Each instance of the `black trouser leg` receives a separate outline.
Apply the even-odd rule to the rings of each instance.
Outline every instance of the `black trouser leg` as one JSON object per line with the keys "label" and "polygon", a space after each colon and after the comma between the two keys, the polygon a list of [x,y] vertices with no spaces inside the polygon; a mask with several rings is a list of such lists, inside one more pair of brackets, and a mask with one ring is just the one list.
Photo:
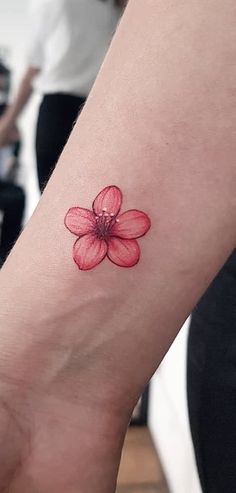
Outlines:
{"label": "black trouser leg", "polygon": [[64,94],[53,94],[44,96],[42,103],[40,107],[37,125],[36,140],[36,152],[38,177],[40,190],[42,192],[50,176],[67,141],[82,106],[85,102],[85,98],[81,98],[76,96]]}
{"label": "black trouser leg", "polygon": [[17,239],[21,231],[23,217],[25,204],[25,196],[24,192],[22,188],[11,183],[0,182],[0,209],[3,213],[3,219],[1,227],[1,232],[0,255],[2,261],[4,261],[7,255]]}
{"label": "black trouser leg", "polygon": [[190,329],[188,345],[187,380],[189,415],[192,435],[199,473],[204,493],[236,493],[236,252],[234,252],[200,301],[193,313]]}

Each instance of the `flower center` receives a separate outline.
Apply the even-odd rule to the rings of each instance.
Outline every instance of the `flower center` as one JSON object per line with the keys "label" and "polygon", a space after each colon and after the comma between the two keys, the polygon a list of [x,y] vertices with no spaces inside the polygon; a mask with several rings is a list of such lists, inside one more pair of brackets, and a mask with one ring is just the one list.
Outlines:
{"label": "flower center", "polygon": [[113,212],[109,212],[108,213],[107,208],[103,208],[102,212],[97,215],[96,217],[95,232],[96,236],[100,239],[105,239],[109,237],[111,233],[112,228],[116,222],[119,222],[119,218],[118,220]]}

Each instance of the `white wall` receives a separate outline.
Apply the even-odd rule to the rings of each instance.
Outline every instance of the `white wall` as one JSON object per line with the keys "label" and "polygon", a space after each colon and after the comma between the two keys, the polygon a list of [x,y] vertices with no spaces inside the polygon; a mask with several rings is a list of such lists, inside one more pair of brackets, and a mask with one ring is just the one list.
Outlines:
{"label": "white wall", "polygon": [[29,19],[27,15],[27,10],[28,0],[1,0],[0,5],[0,46],[4,46],[8,48],[11,53],[11,57],[10,59],[14,67],[18,72],[22,65],[22,61],[26,46],[26,37],[29,26]]}
{"label": "white wall", "polygon": [[[185,381],[186,339],[187,325],[185,325],[152,381],[150,404],[150,410],[149,423],[156,446],[157,445],[172,493],[200,493],[193,457],[188,424],[186,404]],[[29,19],[27,15],[27,7],[30,0],[0,0],[0,46],[7,46],[10,51],[10,63],[14,71],[14,86],[16,86],[24,69],[24,65],[29,27]],[[21,121],[21,126],[24,142],[22,157],[23,172],[22,179],[26,184],[29,194],[27,217],[32,211],[38,199],[38,191],[35,176],[34,140],[35,122],[39,100],[34,97],[25,112]]]}

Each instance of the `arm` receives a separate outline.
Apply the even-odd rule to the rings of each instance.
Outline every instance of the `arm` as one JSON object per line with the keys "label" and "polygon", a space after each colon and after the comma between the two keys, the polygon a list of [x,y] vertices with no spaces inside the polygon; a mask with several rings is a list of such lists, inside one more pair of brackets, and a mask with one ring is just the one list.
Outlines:
{"label": "arm", "polygon": [[32,91],[32,86],[35,76],[39,73],[39,69],[35,67],[28,67],[22,79],[17,93],[12,103],[8,108],[5,114],[1,119],[0,124],[0,146],[6,145],[10,140],[10,142],[14,141],[16,137],[14,128],[16,123],[16,121],[26,105],[31,95]]}
{"label": "arm", "polygon": [[[1,356],[0,363],[2,410],[0,434],[1,442],[9,444],[7,449],[0,448],[9,470],[5,474],[13,492],[26,491],[81,493],[110,493],[115,491],[116,474],[124,435],[133,406],[145,384],[159,364],[192,308],[234,248],[236,216],[235,191],[235,114],[233,100],[235,93],[235,10],[233,0],[217,1],[218,8],[213,11],[212,1],[184,0],[180,3],[131,0],[94,89],[36,211],[1,272],[1,298],[0,321]],[[151,229],[139,242],[142,252],[140,263],[129,269],[118,267],[107,259],[90,271],[80,271],[72,260],[72,248],[76,238],[64,226],[64,216],[71,206],[90,208],[92,200],[102,188],[112,184],[117,185],[124,192],[123,209],[142,209],[151,219]]]}

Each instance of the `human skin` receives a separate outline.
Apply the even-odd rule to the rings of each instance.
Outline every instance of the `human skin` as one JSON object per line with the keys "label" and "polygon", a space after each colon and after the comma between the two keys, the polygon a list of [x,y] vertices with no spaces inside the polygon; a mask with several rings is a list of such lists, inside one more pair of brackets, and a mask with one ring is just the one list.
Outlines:
{"label": "human skin", "polygon": [[28,102],[33,91],[33,81],[36,76],[39,72],[38,68],[28,66],[23,76],[16,96],[14,100],[7,110],[4,114],[0,121],[0,147],[7,145],[12,142],[16,139],[15,132],[17,121],[18,118]]}
{"label": "human skin", "polygon": [[[122,21],[92,93],[63,153],[37,209],[1,271],[0,342],[0,393],[1,397],[0,436],[1,490],[13,493],[65,493],[114,493],[117,473],[124,435],[134,405],[143,388],[161,361],[189,313],[234,248],[236,231],[235,166],[235,119],[236,69],[235,65],[236,35],[235,31],[236,9],[233,0],[190,0],[158,2],[154,0],[130,0]],[[138,265],[127,269],[119,267],[106,260],[92,270],[80,271],[72,259],[73,236],[64,226],[65,215],[72,206],[90,207],[95,196],[105,187],[116,184],[124,194],[124,210],[135,208],[145,212],[151,219],[151,229],[139,241],[142,253]]]}

